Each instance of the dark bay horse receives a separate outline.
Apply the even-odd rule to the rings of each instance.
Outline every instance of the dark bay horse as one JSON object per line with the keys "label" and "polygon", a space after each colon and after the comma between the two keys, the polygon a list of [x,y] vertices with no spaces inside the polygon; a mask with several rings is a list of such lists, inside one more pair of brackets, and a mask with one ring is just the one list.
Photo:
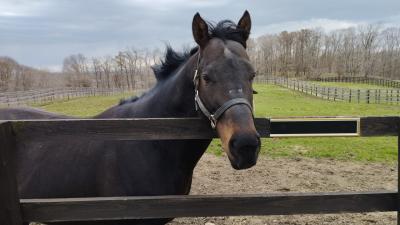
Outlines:
{"label": "dark bay horse", "polygon": [[[199,46],[186,53],[178,53],[168,48],[162,64],[153,68],[158,81],[155,87],[142,96],[122,101],[94,118],[130,118],[203,117],[205,123],[210,123],[216,129],[233,168],[238,169],[246,169],[256,164],[260,146],[260,139],[254,125],[251,102],[253,97],[252,82],[255,74],[246,52],[246,41],[249,36],[251,25],[250,14],[246,11],[237,24],[227,20],[222,21],[215,25],[205,22],[197,12],[193,19],[192,28],[194,39]],[[26,143],[19,145],[17,151],[17,176],[20,198],[51,198],[166,195],[189,195],[193,171],[197,163],[207,148],[211,140],[131,141],[92,141],[77,137],[74,139],[62,141],[50,138],[42,143],[30,145]],[[0,109],[0,120],[23,119],[54,119],[67,117],[31,109]],[[107,221],[62,223],[65,224],[166,224],[170,219]]]}

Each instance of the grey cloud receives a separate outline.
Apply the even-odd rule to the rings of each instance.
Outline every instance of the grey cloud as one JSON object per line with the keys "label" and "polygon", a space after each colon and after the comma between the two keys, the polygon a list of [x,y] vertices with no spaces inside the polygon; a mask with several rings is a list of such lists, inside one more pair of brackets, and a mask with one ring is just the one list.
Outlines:
{"label": "grey cloud", "polygon": [[289,24],[293,27],[298,23],[303,25],[307,21],[320,21],[324,19],[331,21],[347,21],[352,23],[371,22],[381,22],[396,25],[400,25],[400,1],[396,0],[368,1],[362,0],[296,1],[282,0],[278,1],[246,0],[225,0],[221,1],[201,0],[193,0],[189,1],[179,0],[166,1],[160,0],[147,1],[143,0],[120,0],[116,1],[96,0],[81,1],[61,0],[17,0],[0,0],[0,5],[5,5],[4,9],[0,8],[0,55],[9,55],[22,63],[34,66],[48,66],[60,64],[65,56],[79,52],[88,55],[102,55],[111,54],[128,46],[145,47],[150,48],[163,46],[166,40],[174,46],[179,46],[183,44],[194,44],[191,35],[191,20],[195,12],[199,11],[204,18],[216,21],[227,18],[237,21],[246,8],[250,11],[253,20],[254,34],[260,34],[270,32],[266,29],[273,27],[275,32],[283,24]]}

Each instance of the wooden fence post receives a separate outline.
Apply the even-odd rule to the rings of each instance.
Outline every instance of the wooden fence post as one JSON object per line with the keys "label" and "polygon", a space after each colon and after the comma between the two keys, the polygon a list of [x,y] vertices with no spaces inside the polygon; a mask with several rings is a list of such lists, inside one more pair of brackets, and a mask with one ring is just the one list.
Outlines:
{"label": "wooden fence post", "polygon": [[366,94],[366,101],[368,105],[370,102],[370,91],[371,90],[367,89]]}
{"label": "wooden fence post", "polygon": [[345,101],[343,100],[345,100],[344,97],[344,88],[341,88],[341,100]]}
{"label": "wooden fence post", "polygon": [[330,87],[328,87],[327,98],[329,101],[330,97]]}
{"label": "wooden fence post", "polygon": [[398,182],[397,187],[398,185],[397,196],[397,224],[400,225],[400,192],[400,172],[399,174],[400,168],[400,163],[399,165],[400,159],[400,120],[398,120],[398,125],[397,123],[398,129],[398,147],[397,145],[398,151],[398,170]]}
{"label": "wooden fence post", "polygon": [[393,104],[393,89],[391,89],[390,92],[390,104]]}
{"label": "wooden fence post", "polygon": [[349,103],[351,103],[352,95],[352,89],[349,89]]}
{"label": "wooden fence post", "polygon": [[378,89],[378,103],[380,103],[381,95],[381,89]]}
{"label": "wooden fence post", "polygon": [[357,92],[357,103],[360,103],[360,89],[358,89]]}
{"label": "wooden fence post", "polygon": [[15,148],[16,146],[15,137],[12,131],[12,125],[8,122],[0,122],[0,185],[0,224],[5,225],[22,225],[22,218],[20,209],[18,192],[17,188],[15,164]]}
{"label": "wooden fence post", "polygon": [[389,101],[389,91],[390,90],[386,89],[386,96],[385,100],[386,98],[386,103],[390,102]]}
{"label": "wooden fence post", "polygon": [[337,95],[337,88],[335,86],[334,93],[334,99],[332,100],[336,101]]}

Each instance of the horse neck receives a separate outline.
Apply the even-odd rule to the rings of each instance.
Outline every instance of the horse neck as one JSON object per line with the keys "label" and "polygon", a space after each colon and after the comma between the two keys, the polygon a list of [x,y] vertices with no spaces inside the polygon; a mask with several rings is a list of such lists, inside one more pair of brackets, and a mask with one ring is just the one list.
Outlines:
{"label": "horse neck", "polygon": [[164,112],[161,112],[161,117],[194,117],[198,116],[198,115],[195,109],[193,76],[194,74],[194,64],[191,57],[185,64],[180,67],[172,77],[166,80],[161,82],[158,92],[154,94],[154,98],[150,102],[157,104],[159,109]]}
{"label": "horse neck", "polygon": [[198,115],[195,109],[194,96],[194,85],[192,80],[194,73],[196,60],[194,58],[198,56],[196,55],[190,58],[186,63],[179,68],[165,80],[158,82],[155,87],[154,87],[143,95],[137,100],[133,102],[115,106],[92,118],[151,118],[184,117],[196,117]]}
{"label": "horse neck", "polygon": [[[160,83],[141,98],[135,102],[115,107],[99,115],[99,118],[155,118],[178,117],[197,117],[198,115],[195,109],[193,77],[197,60],[197,55],[194,55],[183,65],[177,70],[175,74]],[[171,148],[172,151],[168,151],[168,157],[172,160],[177,160],[182,163],[179,167],[186,168],[191,173],[193,169],[207,148],[211,140],[183,140],[181,141],[176,141]]]}
{"label": "horse neck", "polygon": [[[175,75],[166,81],[166,83],[161,84],[160,91],[153,98],[159,100],[154,103],[166,111],[161,115],[169,117],[198,117],[198,113],[195,108],[194,95],[195,97],[193,78],[195,72],[197,60],[197,54],[195,54],[183,65],[177,71]],[[181,169],[185,168],[191,173],[199,160],[204,153],[211,141],[211,140],[185,140],[177,142],[170,156],[174,159],[178,159],[181,163]],[[159,101],[161,99],[165,99],[165,101]]]}

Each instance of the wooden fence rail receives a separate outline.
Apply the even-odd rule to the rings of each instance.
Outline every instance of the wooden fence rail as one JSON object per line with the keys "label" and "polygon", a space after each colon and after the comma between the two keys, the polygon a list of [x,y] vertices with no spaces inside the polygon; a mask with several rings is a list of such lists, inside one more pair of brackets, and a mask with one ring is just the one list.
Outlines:
{"label": "wooden fence rail", "polygon": [[[371,192],[300,193],[283,193],[244,195],[175,196],[141,196],[125,197],[91,198],[49,199],[18,199],[15,175],[15,159],[13,155],[16,149],[16,143],[25,143],[40,142],[42,137],[53,138],[60,137],[60,141],[70,137],[78,136],[90,139],[113,140],[146,140],[187,139],[207,139],[216,137],[216,133],[204,120],[195,118],[177,118],[161,119],[154,118],[150,119],[122,119],[100,120],[89,119],[0,121],[0,197],[0,225],[21,225],[22,221],[40,221],[45,222],[80,221],[130,219],[211,216],[268,215],[339,213],[398,211],[399,207],[399,191]],[[400,116],[390,117],[365,117],[359,118],[337,117],[333,118],[325,117],[279,118],[270,119],[258,117],[255,121],[256,127],[262,137],[282,137],[311,135],[320,133],[327,136],[345,136],[349,134],[359,136],[400,136]]]}
{"label": "wooden fence rail", "polygon": [[400,88],[400,81],[386,79],[378,77],[325,77],[321,78],[307,78],[305,79],[311,81],[332,82],[339,82],[356,83],[360,83],[374,85],[392,88]]}
{"label": "wooden fence rail", "polygon": [[277,85],[317,97],[328,100],[350,102],[356,103],[379,104],[385,104],[400,105],[400,89],[356,89],[336,87],[332,87],[322,86],[311,82],[294,79],[289,79],[281,77],[270,77],[266,79],[259,78],[256,82],[261,83],[268,83]]}
{"label": "wooden fence rail", "polygon": [[352,213],[397,211],[397,192],[360,192],[356,193],[286,193],[243,195],[175,196],[128,197],[57,199],[37,199],[21,200],[21,208],[24,216],[23,220],[31,221],[54,222],[129,219],[164,218],[189,217],[212,216],[268,215],[318,214],[339,213]]}
{"label": "wooden fence rail", "polygon": [[8,92],[4,92],[0,93],[0,105],[9,106],[18,106],[32,104],[40,104],[55,101],[55,100],[70,99],[78,97],[97,96],[104,96],[127,92],[131,92],[140,93],[145,91],[145,89],[139,89],[117,88],[106,89],[90,88],[61,88],[59,89],[54,89],[34,90],[28,91]]}

